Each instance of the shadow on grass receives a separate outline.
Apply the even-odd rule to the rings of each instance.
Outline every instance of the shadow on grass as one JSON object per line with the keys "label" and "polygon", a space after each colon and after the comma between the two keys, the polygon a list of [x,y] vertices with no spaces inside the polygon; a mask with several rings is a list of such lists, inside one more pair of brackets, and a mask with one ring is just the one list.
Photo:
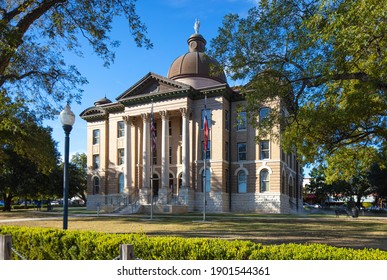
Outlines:
{"label": "shadow on grass", "polygon": [[[150,236],[175,236],[187,238],[201,237],[249,240],[267,245],[271,244],[294,243],[322,243],[339,247],[347,247],[359,249],[366,248],[376,248],[387,251],[387,218],[369,217],[363,216],[356,219],[345,217],[337,218],[333,215],[284,215],[244,214],[213,214],[207,215],[207,222],[202,222],[202,215],[198,213],[192,213],[181,215],[154,215],[154,219],[150,220],[148,214],[139,214],[127,216],[113,216],[101,215],[97,217],[95,212],[80,211],[80,208],[70,212],[69,229],[88,230],[122,233],[143,232]],[[38,218],[50,215],[58,215],[58,222],[51,221],[39,224],[39,220],[21,223],[19,225],[27,226],[54,227],[60,228],[61,211],[50,213],[17,212],[6,216],[11,217],[34,217]],[[0,225],[3,217],[0,212]]]}

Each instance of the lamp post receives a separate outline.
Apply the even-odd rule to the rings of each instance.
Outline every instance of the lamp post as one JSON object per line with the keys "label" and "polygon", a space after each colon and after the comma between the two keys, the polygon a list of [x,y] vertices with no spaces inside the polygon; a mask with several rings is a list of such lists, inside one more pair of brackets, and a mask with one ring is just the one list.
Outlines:
{"label": "lamp post", "polygon": [[67,104],[63,111],[60,114],[60,118],[65,134],[65,142],[64,165],[64,172],[63,195],[63,208],[64,206],[63,215],[63,228],[65,231],[68,227],[68,204],[69,182],[68,168],[69,164],[69,135],[72,129],[72,127],[75,121],[75,115],[71,110],[69,105]]}

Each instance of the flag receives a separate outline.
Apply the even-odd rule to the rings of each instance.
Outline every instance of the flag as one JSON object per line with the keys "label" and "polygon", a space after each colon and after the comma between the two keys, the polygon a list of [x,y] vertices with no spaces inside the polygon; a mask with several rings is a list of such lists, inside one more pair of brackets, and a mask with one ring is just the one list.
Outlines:
{"label": "flag", "polygon": [[156,127],[154,117],[153,107],[153,103],[152,102],[151,117],[151,139],[152,153],[154,154],[156,151]]}
{"label": "flag", "polygon": [[208,121],[206,105],[206,97],[205,95],[204,108],[204,119],[203,123],[204,141],[204,151],[206,152],[208,149],[208,142],[209,130]]}

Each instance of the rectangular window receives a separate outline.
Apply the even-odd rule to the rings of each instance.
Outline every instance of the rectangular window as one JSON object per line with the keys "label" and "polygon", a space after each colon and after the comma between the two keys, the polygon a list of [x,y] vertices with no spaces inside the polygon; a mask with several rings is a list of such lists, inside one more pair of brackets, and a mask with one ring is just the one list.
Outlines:
{"label": "rectangular window", "polygon": [[117,138],[120,138],[125,136],[125,128],[124,121],[118,121],[117,124]]}
{"label": "rectangular window", "polygon": [[168,122],[169,126],[169,136],[172,136],[172,121],[170,121]]}
{"label": "rectangular window", "polygon": [[100,159],[99,155],[93,155],[93,169],[96,170],[100,168]]}
{"label": "rectangular window", "polygon": [[208,148],[206,152],[206,156],[205,157],[204,145],[204,141],[202,141],[202,160],[207,159],[211,159],[211,142],[212,141],[208,140]]}
{"label": "rectangular window", "polygon": [[247,148],[246,143],[238,143],[238,161],[243,161],[247,159]]}
{"label": "rectangular window", "polygon": [[270,108],[266,107],[262,108],[261,107],[259,114],[259,122],[261,125],[263,121],[264,122],[269,116],[270,112]]}
{"label": "rectangular window", "polygon": [[270,157],[270,148],[269,141],[267,140],[263,141],[261,141],[260,144],[260,158],[261,160],[265,159],[269,159]]}
{"label": "rectangular window", "polygon": [[100,142],[100,131],[99,129],[95,129],[94,131],[93,129],[93,145],[99,144]]}
{"label": "rectangular window", "polygon": [[117,164],[119,165],[123,165],[124,163],[124,150],[125,149],[121,148],[117,150]]}
{"label": "rectangular window", "polygon": [[[208,128],[210,129],[212,124],[211,115],[211,110],[209,109],[205,110],[207,111],[207,116]],[[203,108],[201,115],[201,129],[204,129],[204,116],[205,111]]]}
{"label": "rectangular window", "polygon": [[169,147],[169,164],[172,164],[172,147]]}
{"label": "rectangular window", "polygon": [[229,125],[230,127],[229,120],[229,111],[226,110],[225,113],[225,129],[228,130],[229,130]]}
{"label": "rectangular window", "polygon": [[237,122],[237,130],[246,130],[247,125],[246,112],[244,111],[238,113]]}

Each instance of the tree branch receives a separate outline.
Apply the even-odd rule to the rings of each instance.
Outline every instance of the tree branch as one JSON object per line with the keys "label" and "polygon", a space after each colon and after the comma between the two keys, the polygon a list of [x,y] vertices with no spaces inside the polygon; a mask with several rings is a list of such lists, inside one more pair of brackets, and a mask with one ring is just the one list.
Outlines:
{"label": "tree branch", "polygon": [[32,0],[27,0],[11,11],[10,12],[6,12],[6,10],[3,10],[3,15],[4,13],[3,20],[4,20],[8,23],[9,22],[15,17],[23,12],[32,4],[36,1]]}
{"label": "tree branch", "polygon": [[[0,52],[0,75],[4,74],[5,71],[9,64],[12,57],[18,48],[23,42],[23,37],[32,24],[50,9],[54,6],[58,4],[64,3],[68,0],[46,0],[41,2],[38,6],[29,12],[23,17],[20,20],[17,24],[15,28],[11,38],[8,40],[9,48]],[[0,82],[0,86],[2,86],[4,82]]]}
{"label": "tree branch", "polygon": [[20,33],[24,34],[32,24],[32,23],[38,19],[50,9],[55,5],[67,2],[67,0],[47,0],[45,1],[44,1],[37,7],[33,10],[27,14],[18,22],[17,26],[19,30]]}
{"label": "tree branch", "polygon": [[377,87],[379,89],[383,90],[387,90],[387,83],[384,82],[376,79],[372,79],[369,75],[363,72],[356,72],[354,73],[348,73],[338,74],[331,76],[329,76],[322,78],[323,76],[321,75],[314,77],[315,81],[308,84],[308,87],[318,87],[322,85],[331,80],[337,81],[344,80],[358,80],[362,82],[369,82],[374,83]]}

